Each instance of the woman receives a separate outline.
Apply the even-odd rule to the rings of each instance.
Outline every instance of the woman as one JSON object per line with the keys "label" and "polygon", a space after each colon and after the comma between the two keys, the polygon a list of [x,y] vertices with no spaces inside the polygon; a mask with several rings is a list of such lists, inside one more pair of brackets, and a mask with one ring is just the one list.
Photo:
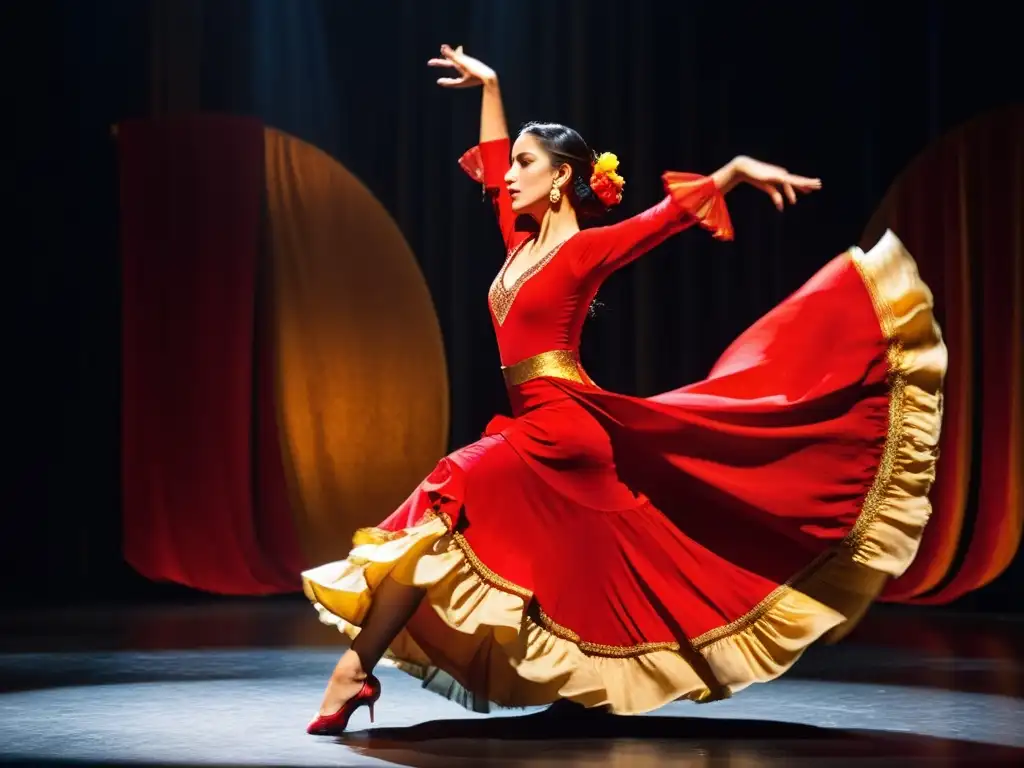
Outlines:
{"label": "woman", "polygon": [[[647,712],[673,700],[712,701],[783,673],[815,639],[848,631],[887,582],[910,565],[928,515],[940,421],[940,389],[947,359],[930,299],[911,259],[890,233],[869,254],[851,248],[735,341],[705,380],[646,400],[607,392],[591,382],[576,355],[588,307],[603,280],[671,235],[697,223],[722,240],[733,235],[723,195],[743,181],[767,192],[779,210],[821,182],[740,156],[708,177],[666,172],[666,197],[651,209],[615,225],[581,230],[578,222],[619,202],[623,185],[614,156],[595,157],[577,133],[561,125],[529,124],[510,148],[496,74],[461,50],[444,46],[432,65],[456,70],[441,86],[483,88],[480,142],[460,162],[494,200],[507,257],[488,295],[514,418],[492,420],[483,439],[444,458],[402,506],[377,528],[359,532],[349,558],[304,573],[305,591],[322,616],[354,639],[334,672],[309,733],[339,734],[357,707],[376,703],[381,687],[371,671],[385,652],[427,686],[471,708],[539,705],[562,700],[624,714]],[[524,217],[536,224],[524,233],[515,224]]]}

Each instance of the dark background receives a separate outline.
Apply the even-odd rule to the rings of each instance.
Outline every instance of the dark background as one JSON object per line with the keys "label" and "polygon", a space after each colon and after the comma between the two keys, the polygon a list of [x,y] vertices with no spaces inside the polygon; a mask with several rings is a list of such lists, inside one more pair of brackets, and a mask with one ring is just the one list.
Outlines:
{"label": "dark background", "polygon": [[[737,154],[750,154],[823,179],[826,189],[780,217],[759,193],[743,190],[729,198],[738,241],[721,245],[696,232],[686,233],[611,280],[600,294],[604,307],[590,323],[583,352],[590,374],[608,388],[646,395],[702,376],[733,337],[834,255],[855,242],[898,171],[933,140],[970,117],[1023,99],[1019,37],[1009,5],[926,2],[749,3],[498,0],[463,2],[301,0],[37,1],[2,4],[6,124],[12,131],[6,222],[9,456],[0,549],[0,603],[34,605],[124,599],[171,599],[188,595],[183,589],[146,583],[124,564],[120,555],[118,185],[113,124],[127,118],[196,110],[254,115],[325,150],[360,177],[392,213],[418,256],[437,306],[446,342],[453,400],[451,438],[453,446],[473,440],[493,413],[507,408],[484,294],[501,261],[501,243],[479,188],[461,175],[455,159],[477,139],[479,93],[440,91],[425,63],[442,42],[461,45],[499,70],[511,128],[528,119],[562,120],[578,128],[596,149],[617,152],[629,186],[620,216],[637,212],[660,197],[658,174],[665,168],[709,172]],[[955,604],[961,609],[1019,611],[1020,558],[995,584]]]}

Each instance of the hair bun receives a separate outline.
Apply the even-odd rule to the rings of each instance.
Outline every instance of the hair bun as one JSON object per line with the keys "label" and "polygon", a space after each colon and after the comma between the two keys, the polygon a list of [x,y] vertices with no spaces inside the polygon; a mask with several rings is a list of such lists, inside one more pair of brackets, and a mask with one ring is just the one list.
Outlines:
{"label": "hair bun", "polygon": [[605,152],[596,157],[590,181],[590,187],[605,207],[611,207],[622,202],[622,191],[625,184],[624,178],[617,173],[619,161],[615,153]]}

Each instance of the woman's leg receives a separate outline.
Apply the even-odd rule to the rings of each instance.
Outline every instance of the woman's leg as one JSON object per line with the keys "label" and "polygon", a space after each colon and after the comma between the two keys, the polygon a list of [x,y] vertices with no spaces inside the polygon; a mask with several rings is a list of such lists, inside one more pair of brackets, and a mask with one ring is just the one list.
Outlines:
{"label": "woman's leg", "polygon": [[392,642],[416,611],[425,593],[422,588],[403,585],[388,577],[379,586],[373,595],[373,601],[357,637],[338,662],[328,684],[320,710],[320,715],[329,715],[339,710],[347,701],[358,693],[363,683]]}

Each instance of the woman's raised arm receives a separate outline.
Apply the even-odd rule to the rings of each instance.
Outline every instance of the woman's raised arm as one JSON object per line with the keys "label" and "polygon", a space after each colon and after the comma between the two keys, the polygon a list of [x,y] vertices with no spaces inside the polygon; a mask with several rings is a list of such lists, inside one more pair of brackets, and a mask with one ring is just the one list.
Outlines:
{"label": "woman's raised arm", "polygon": [[461,46],[453,49],[448,45],[441,45],[441,58],[431,58],[428,63],[432,67],[448,68],[455,76],[438,78],[438,85],[448,88],[463,88],[480,87],[482,92],[479,143],[460,158],[459,164],[468,175],[483,186],[494,206],[507,252],[511,251],[523,237],[515,232],[515,218],[504,178],[510,164],[510,141],[497,74],[493,69],[479,60],[465,54]]}
{"label": "woman's raised arm", "polygon": [[611,273],[639,257],[672,235],[697,224],[711,231],[717,239],[730,240],[733,236],[733,229],[723,196],[740,183],[750,184],[769,195],[778,210],[783,210],[786,201],[794,205],[798,193],[808,193],[821,189],[821,179],[798,176],[783,168],[747,157],[738,157],[709,176],[688,173],[666,172],[663,177],[666,195],[661,202],[645,211],[614,225],[588,230],[580,234],[574,267],[578,275],[601,281]]}

